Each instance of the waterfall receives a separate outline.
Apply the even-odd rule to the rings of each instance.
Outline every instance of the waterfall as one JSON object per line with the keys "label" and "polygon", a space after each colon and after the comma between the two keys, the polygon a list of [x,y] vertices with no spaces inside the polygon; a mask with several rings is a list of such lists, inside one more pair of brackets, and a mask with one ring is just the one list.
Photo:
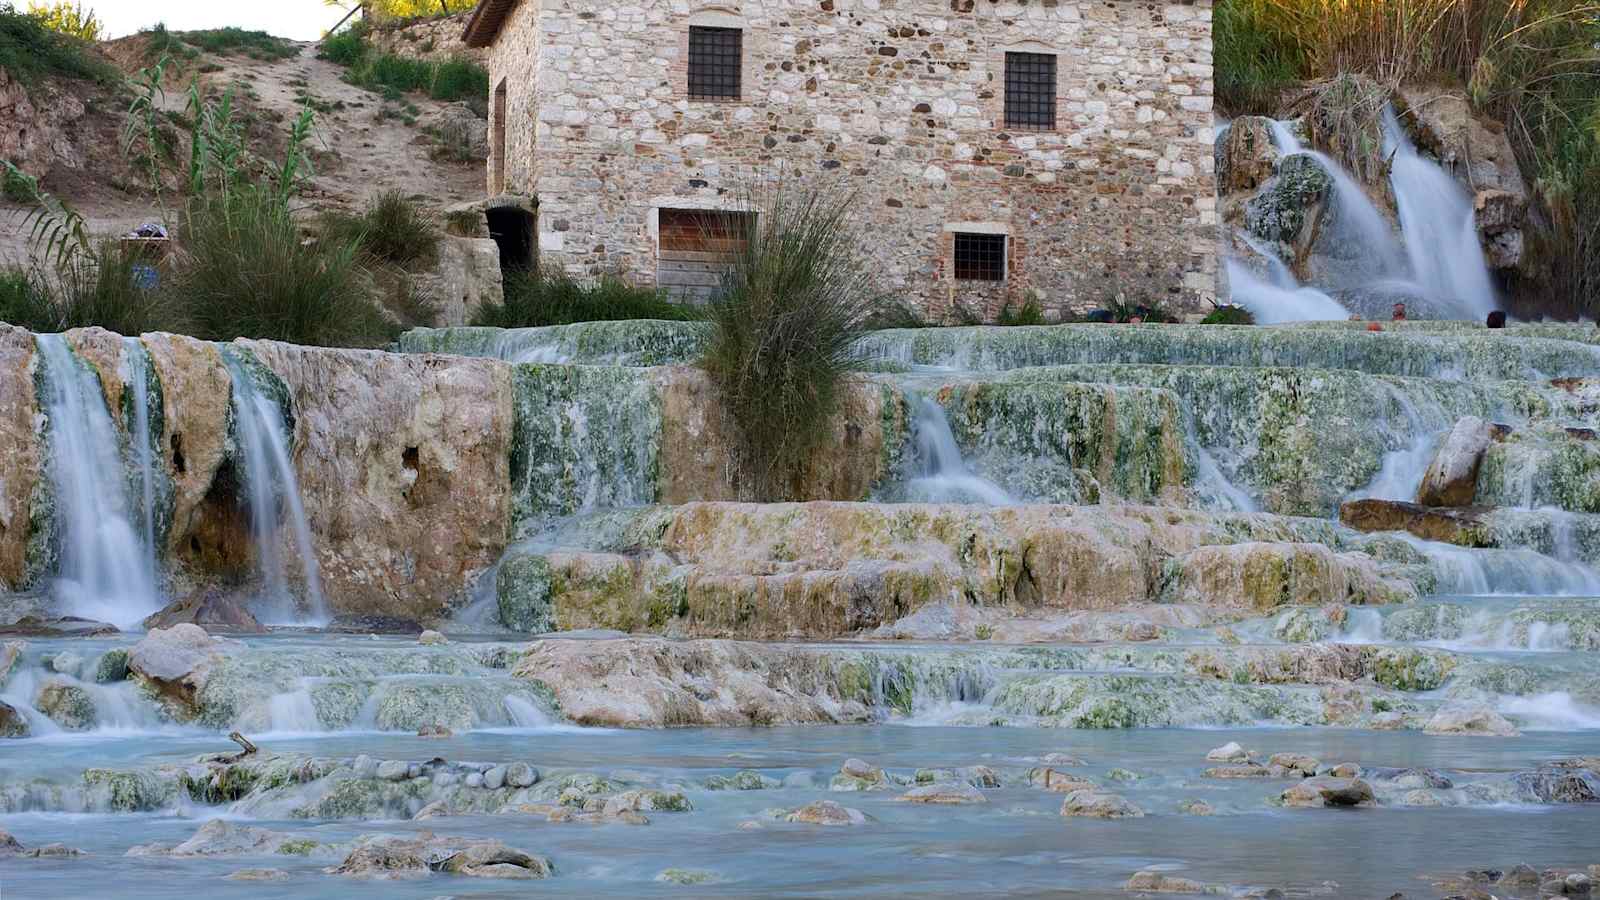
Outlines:
{"label": "waterfall", "polygon": [[155,460],[158,435],[152,432],[150,419],[149,360],[141,342],[135,338],[124,338],[125,359],[129,361],[125,382],[132,395],[134,425],[130,435],[139,469],[140,509],[143,529],[142,534],[150,553],[151,570],[155,571],[155,548],[158,541],[156,524],[157,484]]}
{"label": "waterfall", "polygon": [[936,403],[924,397],[913,395],[913,427],[916,473],[908,485],[912,496],[930,502],[1005,505],[1015,501],[997,484],[972,472],[963,458],[943,409]]}
{"label": "waterfall", "polygon": [[[162,607],[157,593],[153,549],[134,524],[116,431],[96,372],[77,360],[62,335],[37,335],[37,344],[44,363],[44,405],[49,424],[50,474],[54,489],[61,558],[57,591],[65,612],[129,628]],[[148,432],[134,437],[148,448]]]}
{"label": "waterfall", "polygon": [[[1332,180],[1331,207],[1322,227],[1338,230],[1340,245],[1359,248],[1368,262],[1359,283],[1331,286],[1401,299],[1420,297],[1427,301],[1424,311],[1479,321],[1498,305],[1475,225],[1472,198],[1448,172],[1416,151],[1390,106],[1383,110],[1384,151],[1391,159],[1390,185],[1396,201],[1399,235],[1356,179],[1329,155],[1303,145],[1283,121],[1272,120],[1272,138],[1282,157],[1302,155],[1314,160]],[[1320,289],[1300,285],[1275,253],[1240,233],[1240,240],[1268,260],[1268,277],[1264,279],[1232,259],[1226,262],[1234,300],[1250,309],[1263,324],[1288,321],[1345,318],[1345,307]]]}
{"label": "waterfall", "polygon": [[1398,122],[1392,107],[1385,106],[1383,117],[1386,154],[1391,156],[1391,182],[1412,276],[1423,292],[1459,315],[1480,321],[1498,306],[1475,225],[1472,199],[1459,183],[1438,165],[1420,155]]}
{"label": "waterfall", "polygon": [[1392,276],[1404,271],[1405,263],[1396,246],[1393,228],[1366,193],[1361,184],[1336,161],[1325,153],[1303,146],[1282,121],[1273,120],[1272,130],[1274,142],[1283,156],[1304,155],[1316,161],[1333,181],[1333,226],[1341,230],[1354,245],[1364,248],[1373,263],[1374,274],[1379,277]]}
{"label": "waterfall", "polygon": [[[223,349],[223,359],[231,377],[233,413],[244,464],[252,531],[264,584],[264,618],[276,618],[281,623],[324,625],[330,618],[321,587],[317,563],[294,469],[290,458],[281,409],[270,399],[261,394],[246,368],[230,350]],[[288,523],[302,570],[308,616],[297,618],[278,538],[280,499],[287,514]]]}

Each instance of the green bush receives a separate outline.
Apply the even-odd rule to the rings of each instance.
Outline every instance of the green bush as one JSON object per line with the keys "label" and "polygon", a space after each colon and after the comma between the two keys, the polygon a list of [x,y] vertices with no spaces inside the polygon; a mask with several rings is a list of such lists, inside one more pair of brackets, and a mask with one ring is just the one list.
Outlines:
{"label": "green bush", "polygon": [[1272,11],[1262,0],[1223,0],[1214,6],[1213,21],[1215,92],[1218,108],[1228,115],[1275,115],[1279,94],[1300,79],[1304,69],[1304,57],[1297,45],[1276,38],[1266,22]]}
{"label": "green bush", "polygon": [[472,325],[511,328],[567,324],[578,322],[635,319],[689,320],[695,317],[694,309],[673,303],[657,289],[634,286],[614,276],[603,276],[591,284],[583,284],[565,275],[542,275],[537,273],[511,271],[505,275],[504,302],[480,306]]}
{"label": "green bush", "polygon": [[401,192],[390,190],[376,195],[359,216],[330,213],[323,216],[323,236],[358,245],[367,254],[380,261],[409,268],[430,266],[437,261],[440,236],[435,221]]}
{"label": "green bush", "polygon": [[359,63],[366,52],[365,31],[358,25],[337,33],[326,36],[321,42],[317,55],[338,65],[349,67]]}
{"label": "green bush", "polygon": [[868,270],[855,251],[862,243],[851,216],[854,198],[835,189],[779,185],[752,207],[763,210],[745,230],[746,240],[706,313],[712,327],[701,363],[717,388],[723,408],[742,436],[742,466],[758,499],[775,500],[793,498],[806,465],[829,434],[849,375],[862,366],[858,341],[878,304]]}
{"label": "green bush", "polygon": [[60,322],[49,287],[40,271],[16,267],[0,268],[0,321],[36,332],[50,332],[60,330]]}
{"label": "green bush", "polygon": [[121,78],[115,67],[94,54],[88,42],[50,29],[40,19],[19,11],[11,2],[0,2],[0,66],[25,85],[31,85],[40,78],[61,77],[91,80],[107,84],[117,82]]}
{"label": "green bush", "polygon": [[36,200],[38,193],[38,183],[36,179],[18,169],[9,166],[0,171],[0,197],[19,203],[31,203]]}
{"label": "green bush", "polygon": [[180,230],[181,254],[169,290],[191,317],[194,336],[214,340],[252,337],[323,346],[377,346],[388,340],[393,330],[378,309],[358,261],[359,248],[354,241],[327,239],[307,243],[286,207],[266,191],[240,191],[225,197],[206,197],[192,202]]}
{"label": "green bush", "polygon": [[400,56],[376,51],[366,42],[366,29],[358,27],[324,38],[317,55],[347,68],[346,81],[380,94],[385,100],[396,101],[405,93],[424,93],[434,99],[447,102],[466,100],[483,115],[486,109],[489,87],[487,70],[469,59],[456,57],[439,62]]}
{"label": "green bush", "polygon": [[1254,316],[1249,310],[1241,306],[1229,304],[1215,304],[1214,309],[1202,319],[1200,324],[1209,325],[1251,325],[1255,324]]}

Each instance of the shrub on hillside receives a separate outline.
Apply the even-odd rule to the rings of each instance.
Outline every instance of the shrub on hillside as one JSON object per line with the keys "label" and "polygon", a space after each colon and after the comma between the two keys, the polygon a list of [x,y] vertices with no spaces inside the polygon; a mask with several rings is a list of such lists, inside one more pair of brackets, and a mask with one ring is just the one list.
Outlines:
{"label": "shrub on hillside", "polygon": [[399,191],[389,190],[376,195],[358,216],[329,213],[323,216],[322,236],[356,244],[367,254],[380,261],[407,268],[426,267],[437,261],[440,236],[436,222],[414,202]]}
{"label": "shrub on hillside", "polygon": [[706,312],[711,328],[701,364],[716,386],[725,411],[742,435],[742,464],[759,499],[778,500],[792,497],[804,467],[830,432],[848,377],[862,365],[858,342],[878,302],[868,270],[856,252],[862,243],[852,217],[853,197],[830,188],[817,189],[781,183],[751,205],[762,212],[746,221],[745,241]]}
{"label": "shrub on hillside", "polygon": [[695,310],[674,303],[656,289],[635,286],[615,276],[604,276],[589,284],[581,283],[563,274],[550,275],[514,271],[505,274],[503,302],[483,305],[476,314],[472,325],[509,328],[567,324],[578,322],[635,319],[687,320],[695,317]]}
{"label": "shrub on hillside", "polygon": [[381,52],[367,42],[365,28],[353,28],[323,39],[318,55],[347,68],[346,81],[375,92],[392,101],[405,93],[422,93],[441,101],[467,101],[481,114],[485,114],[489,89],[487,71],[475,62],[459,57],[437,62]]}
{"label": "shrub on hillside", "polygon": [[194,336],[215,340],[252,337],[323,346],[377,346],[388,340],[392,329],[379,312],[358,261],[358,245],[346,240],[307,241],[285,206],[263,191],[239,191],[227,197],[208,197],[192,202],[179,231],[179,254],[169,290],[191,318]]}
{"label": "shrub on hillside", "polygon": [[114,66],[95,55],[87,41],[51,30],[39,19],[18,10],[11,2],[0,2],[0,66],[25,85],[32,84],[42,78],[61,77],[91,80],[109,84],[119,79],[119,74]]}

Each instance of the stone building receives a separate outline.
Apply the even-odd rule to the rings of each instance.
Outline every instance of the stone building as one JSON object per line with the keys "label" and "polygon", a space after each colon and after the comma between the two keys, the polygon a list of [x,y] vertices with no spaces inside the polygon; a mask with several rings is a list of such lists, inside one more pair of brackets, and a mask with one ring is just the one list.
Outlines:
{"label": "stone building", "polygon": [[868,253],[886,288],[937,317],[954,309],[993,317],[1002,306],[1035,299],[1049,312],[1092,309],[1116,294],[1196,311],[1215,293],[1215,191],[1212,143],[1211,0],[1176,3],[1098,0],[481,0],[465,27],[466,44],[487,49],[491,81],[489,194],[536,210],[538,264],[581,276],[611,273],[692,293],[706,290],[739,231],[740,201],[749,186],[782,170],[791,178],[834,180],[856,195]]}

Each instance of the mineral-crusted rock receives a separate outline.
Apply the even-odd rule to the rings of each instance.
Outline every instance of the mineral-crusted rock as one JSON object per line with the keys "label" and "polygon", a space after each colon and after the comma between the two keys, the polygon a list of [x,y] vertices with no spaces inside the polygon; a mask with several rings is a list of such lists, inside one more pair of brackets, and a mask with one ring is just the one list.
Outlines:
{"label": "mineral-crusted rock", "polygon": [[1473,504],[1479,468],[1491,441],[1491,428],[1487,422],[1475,416],[1468,416],[1457,421],[1439,446],[1418,488],[1416,502],[1422,506],[1435,507],[1459,507]]}

